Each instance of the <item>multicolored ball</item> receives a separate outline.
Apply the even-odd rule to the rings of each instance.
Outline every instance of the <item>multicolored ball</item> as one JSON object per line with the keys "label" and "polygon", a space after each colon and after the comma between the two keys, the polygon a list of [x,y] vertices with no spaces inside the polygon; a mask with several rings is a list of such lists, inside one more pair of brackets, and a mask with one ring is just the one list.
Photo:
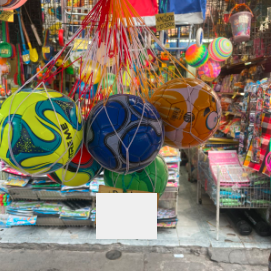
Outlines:
{"label": "multicolored ball", "polygon": [[205,64],[207,61],[209,57],[209,54],[206,46],[203,45],[199,47],[195,44],[192,44],[187,50],[185,54],[185,59],[188,64],[193,67],[197,68]]}
{"label": "multicolored ball", "polygon": [[219,63],[211,59],[208,59],[207,63],[202,66],[198,69],[198,74],[201,80],[208,82],[212,82],[220,73],[221,72],[221,68]]}
{"label": "multicolored ball", "polygon": [[226,38],[220,38],[217,38],[211,42],[208,49],[209,51],[210,58],[211,58],[216,61],[224,61],[230,57],[232,53],[233,48],[232,44],[230,40]]}

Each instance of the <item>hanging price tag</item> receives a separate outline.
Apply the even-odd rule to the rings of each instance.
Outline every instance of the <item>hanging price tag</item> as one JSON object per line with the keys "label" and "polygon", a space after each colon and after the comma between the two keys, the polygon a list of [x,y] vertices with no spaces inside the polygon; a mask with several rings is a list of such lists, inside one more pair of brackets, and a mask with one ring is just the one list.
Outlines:
{"label": "hanging price tag", "polygon": [[50,53],[50,47],[42,47],[42,52],[45,53]]}
{"label": "hanging price tag", "polygon": [[8,54],[9,52],[9,50],[7,49],[2,49],[1,52],[1,54],[5,55],[3,54]]}
{"label": "hanging price tag", "polygon": [[166,49],[170,48],[170,44],[165,44],[165,48],[168,48]]}
{"label": "hanging price tag", "polygon": [[1,11],[0,15],[0,19],[1,21],[14,22],[14,12],[12,11]]}
{"label": "hanging price tag", "polygon": [[167,64],[166,63],[162,63],[162,68],[166,68],[167,66]]}
{"label": "hanging price tag", "polygon": [[175,28],[175,21],[174,12],[170,12],[172,13],[167,13],[157,14],[155,15],[156,21],[156,30],[159,31],[171,29]]}

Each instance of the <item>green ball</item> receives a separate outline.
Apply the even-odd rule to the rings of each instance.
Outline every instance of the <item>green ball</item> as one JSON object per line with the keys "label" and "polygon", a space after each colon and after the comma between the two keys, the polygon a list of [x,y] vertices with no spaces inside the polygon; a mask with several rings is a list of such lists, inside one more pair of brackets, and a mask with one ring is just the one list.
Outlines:
{"label": "green ball", "polygon": [[110,96],[116,94],[117,94],[117,86],[116,81],[115,79],[116,75],[109,73],[107,75],[107,80],[105,77],[102,81],[102,89],[106,88],[110,88],[108,87],[112,86],[112,94],[111,92]]}
{"label": "green ball", "polygon": [[165,190],[167,184],[168,178],[168,169],[165,161],[160,154],[155,159],[150,165],[143,169],[139,171],[126,175],[118,173],[113,172],[106,169],[104,171],[104,179],[105,185],[112,187],[119,188],[126,190],[134,190],[150,192],[159,193],[161,196]]}

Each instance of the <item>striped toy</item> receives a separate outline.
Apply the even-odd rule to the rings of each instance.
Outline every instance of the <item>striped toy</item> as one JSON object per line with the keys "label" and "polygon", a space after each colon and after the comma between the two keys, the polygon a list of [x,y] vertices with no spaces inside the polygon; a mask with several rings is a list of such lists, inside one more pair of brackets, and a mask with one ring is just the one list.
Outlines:
{"label": "striped toy", "polygon": [[209,54],[206,46],[203,45],[199,47],[195,44],[192,44],[187,50],[185,54],[185,59],[188,64],[193,67],[197,68],[204,65],[207,61],[209,57]]}
{"label": "striped toy", "polygon": [[222,37],[218,38],[217,38],[211,42],[208,49],[209,51],[210,58],[211,58],[216,61],[220,61],[218,62],[224,61],[230,57],[233,49],[232,44],[230,40],[226,38],[220,38]]}

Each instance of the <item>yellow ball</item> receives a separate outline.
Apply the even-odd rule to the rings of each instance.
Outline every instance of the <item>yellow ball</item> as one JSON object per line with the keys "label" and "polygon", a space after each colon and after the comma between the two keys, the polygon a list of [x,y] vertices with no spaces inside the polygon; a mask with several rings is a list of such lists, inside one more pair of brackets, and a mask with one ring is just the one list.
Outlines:
{"label": "yellow ball", "polygon": [[[94,66],[91,60],[90,62],[88,62],[86,66],[83,70],[81,74],[81,79],[84,83],[89,84],[96,84],[100,82],[101,78],[101,74],[102,72],[101,67],[98,63]],[[93,74],[93,75],[90,74],[94,73]]]}
{"label": "yellow ball", "polygon": [[165,145],[177,148],[187,148],[194,147],[203,143],[214,134],[219,125],[221,114],[221,106],[219,100],[216,95],[208,85],[198,79],[186,78],[185,80],[175,79],[168,82],[157,89],[151,97],[151,103],[155,106],[164,122],[165,128]]}
{"label": "yellow ball", "polygon": [[83,124],[77,107],[73,100],[59,92],[52,90],[36,89],[26,88],[6,99],[2,105],[0,111],[0,159],[19,171],[23,171],[29,174],[42,173],[48,173],[56,170],[64,166],[75,155],[82,143],[83,131]]}

